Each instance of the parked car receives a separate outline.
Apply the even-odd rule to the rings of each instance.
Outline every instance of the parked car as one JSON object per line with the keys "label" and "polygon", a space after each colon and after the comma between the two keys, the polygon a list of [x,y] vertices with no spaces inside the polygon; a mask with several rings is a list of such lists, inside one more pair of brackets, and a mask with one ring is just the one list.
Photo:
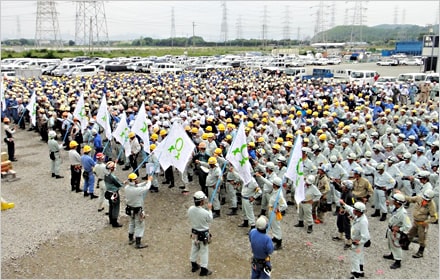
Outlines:
{"label": "parked car", "polygon": [[376,63],[376,65],[381,66],[397,66],[399,64],[397,60],[393,59],[384,59],[386,60],[381,60]]}
{"label": "parked car", "polygon": [[427,82],[431,82],[431,83],[435,81],[437,83],[439,83],[439,73],[430,73],[426,75],[426,77],[425,81]]}
{"label": "parked car", "polygon": [[397,82],[397,78],[396,77],[388,76],[380,76],[376,81],[374,84],[376,87],[382,88],[388,83],[392,84],[391,83],[395,84]]}
{"label": "parked car", "polygon": [[421,59],[417,59],[416,57],[416,59],[412,58],[413,59],[407,59],[400,61],[400,64],[410,66],[419,66],[423,64],[423,61]]}
{"label": "parked car", "polygon": [[424,73],[402,73],[404,74],[400,74],[397,78],[397,83],[401,84],[402,83],[414,82],[417,86],[418,86],[425,81],[426,77],[426,74]]}

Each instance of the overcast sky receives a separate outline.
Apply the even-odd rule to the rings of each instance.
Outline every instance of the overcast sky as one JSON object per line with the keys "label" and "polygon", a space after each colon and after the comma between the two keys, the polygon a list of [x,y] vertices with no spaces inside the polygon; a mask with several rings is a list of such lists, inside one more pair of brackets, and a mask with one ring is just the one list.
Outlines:
{"label": "overcast sky", "polygon": [[[428,24],[438,24],[440,0],[432,1],[226,1],[227,39],[235,39],[241,34],[240,38],[262,38],[264,24],[267,39],[283,39],[288,32],[290,39],[303,39],[314,34],[315,30],[329,27],[333,23],[337,25],[352,24],[354,16],[362,5],[364,13],[362,20],[365,25],[372,26],[382,24],[414,24],[424,26]],[[104,1],[108,30],[109,39],[132,39],[141,37],[166,38],[171,37],[172,7],[174,9],[175,33],[176,37],[185,37],[192,36],[194,23],[194,32],[196,36],[201,36],[207,41],[222,41],[222,34],[221,30],[223,15],[222,1],[120,1]],[[1,0],[1,39],[22,38],[35,38],[37,6],[37,1]],[[63,40],[75,39],[75,13],[77,4],[72,1],[56,1],[56,6],[61,36]],[[323,7],[323,15],[324,19],[317,28],[317,16],[319,7]],[[358,22],[361,17],[356,16]]]}

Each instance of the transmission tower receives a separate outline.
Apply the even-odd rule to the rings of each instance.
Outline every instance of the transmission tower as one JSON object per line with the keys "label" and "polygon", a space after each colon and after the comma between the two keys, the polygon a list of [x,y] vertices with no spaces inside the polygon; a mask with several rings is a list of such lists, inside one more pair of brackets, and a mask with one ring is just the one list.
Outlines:
{"label": "transmission tower", "polygon": [[394,17],[393,24],[396,25],[398,24],[398,6],[395,6],[394,13]]}
{"label": "transmission tower", "polygon": [[[352,28],[350,38],[350,42],[354,42],[354,38],[362,42],[363,40],[363,26],[366,22],[366,12],[367,8],[364,4],[368,1],[352,1],[354,2],[354,6],[351,10],[353,11],[352,24]],[[355,34],[359,34],[356,38]],[[356,32],[356,27],[358,28]]]}
{"label": "transmission tower", "polygon": [[175,20],[174,7],[172,7],[171,14],[171,46],[175,45],[174,44],[174,39],[176,35],[175,24]]}
{"label": "transmission tower", "polygon": [[37,13],[36,22],[35,45],[36,47],[49,46],[61,47],[62,45],[59,27],[58,19],[58,15],[56,9],[55,0],[37,0]]}
{"label": "transmission tower", "polygon": [[283,40],[289,40],[290,38],[290,17],[289,6],[286,6],[285,11],[285,15],[283,31]]}
{"label": "transmission tower", "polygon": [[[319,39],[323,42],[326,42],[326,32],[325,32],[327,24],[327,13],[324,12],[329,9],[331,5],[324,5],[324,1],[320,1],[318,5],[310,8],[317,8],[315,15],[316,19],[314,33],[315,31],[315,40]],[[317,38],[316,35],[317,35],[320,34],[321,38]]]}
{"label": "transmission tower", "polygon": [[92,0],[88,1],[80,0],[76,0],[76,10],[75,27],[75,44],[82,46],[89,45],[89,50],[93,50],[96,43],[102,46],[109,46],[109,40],[108,36],[107,23],[104,6],[104,1],[100,1]]}
{"label": "transmission tower", "polygon": [[329,26],[328,25],[329,29],[330,29],[336,26],[336,2],[334,1],[332,1],[331,8],[331,16]]}
{"label": "transmission tower", "polygon": [[221,5],[222,7],[222,13],[221,32],[221,41],[222,41],[226,44],[228,37],[228,31],[227,14],[227,10],[226,1],[222,1]]}
{"label": "transmission tower", "polygon": [[18,16],[16,17],[17,23],[17,39],[20,39],[21,37],[21,32],[20,17]]}
{"label": "transmission tower", "polygon": [[268,15],[267,11],[267,7],[265,4],[263,11],[263,16],[262,33],[262,44],[264,48],[266,46],[267,32],[267,21]]}
{"label": "transmission tower", "polygon": [[242,26],[242,17],[240,14],[237,19],[236,26],[236,33],[237,31],[236,38],[239,39],[243,39]]}

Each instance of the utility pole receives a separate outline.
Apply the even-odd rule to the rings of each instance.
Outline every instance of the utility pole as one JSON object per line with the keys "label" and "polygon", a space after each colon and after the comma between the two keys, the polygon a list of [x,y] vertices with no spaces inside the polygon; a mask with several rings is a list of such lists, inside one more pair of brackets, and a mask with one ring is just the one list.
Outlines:
{"label": "utility pole", "polygon": [[243,39],[242,36],[242,17],[240,14],[237,19],[236,26],[236,30],[237,34],[236,35],[236,39],[241,40],[239,39]]}
{"label": "utility pole", "polygon": [[290,39],[290,17],[289,6],[286,6],[285,9],[285,13],[284,17],[285,17],[284,21],[283,34],[283,39],[287,41],[288,40]]}
{"label": "utility pole", "polygon": [[227,16],[227,12],[226,1],[222,1],[222,15],[221,32],[221,40],[224,42],[225,46],[228,38],[228,29]]}
{"label": "utility pole", "polygon": [[192,23],[193,34],[192,39],[192,43],[194,49],[195,46],[195,25],[196,27],[194,20]]}
{"label": "utility pole", "polygon": [[56,10],[56,5],[54,0],[37,0],[37,14],[36,21],[35,44],[36,47],[41,47],[45,45],[58,47],[62,46],[58,20],[58,14]]}
{"label": "utility pole", "polygon": [[265,4],[263,12],[263,17],[262,34],[262,43],[264,49],[266,46],[266,42],[267,26],[267,7]]}
{"label": "utility pole", "polygon": [[174,39],[176,34],[175,27],[175,20],[174,7],[172,7],[171,14],[171,45],[173,48],[174,44]]}
{"label": "utility pole", "polygon": [[20,39],[21,37],[21,32],[20,17],[18,16],[16,17],[17,23],[17,39]]}

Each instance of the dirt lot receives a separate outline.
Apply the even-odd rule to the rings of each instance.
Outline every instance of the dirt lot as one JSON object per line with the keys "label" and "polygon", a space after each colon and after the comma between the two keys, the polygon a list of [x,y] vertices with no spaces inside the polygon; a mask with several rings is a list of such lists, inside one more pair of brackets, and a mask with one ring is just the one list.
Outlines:
{"label": "dirt lot", "polygon": [[[103,212],[97,212],[97,201],[85,198],[80,194],[70,192],[70,175],[67,152],[63,151],[62,175],[66,178],[58,180],[51,178],[47,146],[36,133],[22,130],[16,134],[16,156],[19,160],[13,164],[19,180],[12,182],[2,181],[2,197],[15,203],[15,208],[1,213],[2,239],[2,278],[40,278],[44,279],[57,278],[121,279],[134,278],[199,278],[198,274],[191,273],[189,255],[191,242],[189,238],[190,228],[185,213],[192,202],[191,195],[185,196],[180,193],[178,180],[175,188],[170,189],[162,185],[159,193],[149,193],[144,206],[147,210],[146,229],[143,241],[150,247],[139,251],[128,245],[127,231],[128,220],[123,211],[126,203],[121,202],[121,218],[122,228],[112,228]],[[336,278],[348,278],[350,270],[350,250],[343,251],[343,244],[330,240],[336,229],[335,217],[328,213],[324,224],[315,225],[313,234],[307,234],[306,230],[292,227],[297,221],[296,209],[290,206],[282,223],[284,238],[283,249],[272,254],[273,278],[321,279]],[[418,245],[412,244],[409,251],[405,251],[401,269],[389,270],[390,261],[382,260],[382,255],[388,253],[385,237],[386,224],[369,217],[372,246],[366,250],[365,278],[408,279],[439,279],[439,267],[438,225],[430,225],[428,246],[425,252],[425,258],[414,259],[410,256],[417,251]],[[236,227],[241,221],[241,216],[226,216],[228,204],[223,206],[221,218],[215,219],[212,225],[213,242],[210,246],[209,268],[215,272],[208,278],[249,278],[251,253],[246,229]],[[128,173],[119,168],[116,174],[124,180]],[[199,189],[196,183],[189,187],[192,193]],[[259,206],[255,206],[255,212],[259,213]],[[3,142],[2,151],[6,148]]]}

